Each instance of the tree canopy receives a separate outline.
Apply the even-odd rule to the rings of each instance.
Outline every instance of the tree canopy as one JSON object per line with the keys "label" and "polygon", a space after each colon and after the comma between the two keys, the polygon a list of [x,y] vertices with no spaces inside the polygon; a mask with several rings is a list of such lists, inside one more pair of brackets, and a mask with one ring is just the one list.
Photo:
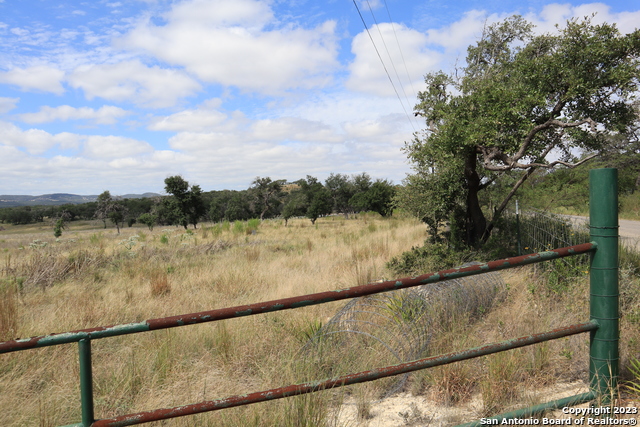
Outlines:
{"label": "tree canopy", "polygon": [[[477,44],[469,47],[465,67],[452,75],[439,72],[425,76],[426,89],[419,94],[415,112],[426,120],[426,129],[415,134],[413,140],[405,145],[405,150],[416,173],[408,177],[398,197],[399,204],[425,220],[434,232],[441,223],[449,220],[463,227],[460,236],[467,245],[479,246],[487,240],[497,219],[517,190],[536,169],[559,166],[572,167],[590,160],[609,147],[612,137],[624,139],[633,131],[638,116],[632,101],[638,89],[640,42],[640,30],[622,36],[613,24],[593,25],[589,19],[569,21],[566,26],[553,34],[535,35],[531,24],[516,16],[487,28]],[[483,209],[479,195],[493,186],[507,174],[512,178],[514,173],[518,174],[511,187],[489,215]],[[580,159],[574,158],[578,151],[586,154]]]}
{"label": "tree canopy", "polygon": [[198,185],[189,186],[189,183],[180,176],[173,176],[165,179],[165,191],[174,197],[166,199],[166,210],[175,223],[180,224],[186,229],[189,224],[193,224],[197,229],[197,223],[202,215],[206,212],[206,208],[202,198],[202,191]]}

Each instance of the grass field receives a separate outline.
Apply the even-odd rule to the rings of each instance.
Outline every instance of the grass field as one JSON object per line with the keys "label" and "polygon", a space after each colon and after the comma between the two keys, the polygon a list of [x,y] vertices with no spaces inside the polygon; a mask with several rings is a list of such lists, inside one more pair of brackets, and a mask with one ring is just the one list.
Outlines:
{"label": "grass field", "polygon": [[[120,235],[93,222],[75,223],[56,241],[49,226],[8,227],[0,235],[0,341],[99,326],[133,322],[348,287],[391,277],[384,264],[391,258],[425,241],[425,227],[412,219],[359,215],[357,219],[321,218],[313,227],[307,219],[291,220],[286,228],[280,220],[205,224],[195,231],[178,228],[125,228]],[[346,303],[340,302],[213,323],[93,341],[95,412],[99,418],[226,397],[324,377],[327,370],[308,362],[300,350],[311,335]],[[523,386],[540,386],[578,378],[586,380],[588,336],[580,336],[413,374],[407,390],[450,405],[466,401],[473,394],[481,394],[483,403],[475,415],[479,417],[510,407],[514,403],[534,404],[523,397]],[[435,335],[428,353],[435,354],[545,330],[587,319],[586,275],[573,279],[567,291],[560,295],[549,291],[539,270],[521,269],[504,274],[508,290],[502,305],[474,323],[463,315]],[[0,355],[0,426],[56,426],[80,422],[77,345],[70,344]],[[343,399],[353,395],[362,402],[361,424],[366,425],[368,403],[377,392],[374,385],[361,385],[338,393],[330,391],[150,424],[168,426],[337,426],[337,412]],[[640,352],[637,273],[630,271],[626,290],[627,316],[623,317],[623,359]]]}

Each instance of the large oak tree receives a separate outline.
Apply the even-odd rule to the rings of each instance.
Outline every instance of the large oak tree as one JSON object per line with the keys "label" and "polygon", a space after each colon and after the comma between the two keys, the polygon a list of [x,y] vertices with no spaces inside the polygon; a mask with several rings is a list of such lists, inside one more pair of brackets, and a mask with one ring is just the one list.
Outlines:
{"label": "large oak tree", "polygon": [[[594,25],[589,19],[569,21],[566,26],[553,34],[535,35],[531,24],[517,16],[487,28],[477,44],[468,48],[466,66],[452,75],[440,72],[425,76],[426,90],[421,92],[414,112],[426,120],[426,129],[416,134],[414,140],[406,144],[405,149],[416,173],[408,177],[398,199],[399,203],[425,220],[433,231],[453,214],[457,215],[461,238],[466,244],[477,247],[486,242],[498,218],[516,191],[534,170],[562,165],[569,167],[588,161],[607,148],[613,136],[625,139],[638,119],[632,101],[638,90],[640,31],[622,36],[613,24]],[[491,214],[483,210],[479,195],[503,175],[519,173],[514,184]],[[577,160],[574,156],[577,151],[588,154]],[[553,153],[556,160],[548,160]]]}

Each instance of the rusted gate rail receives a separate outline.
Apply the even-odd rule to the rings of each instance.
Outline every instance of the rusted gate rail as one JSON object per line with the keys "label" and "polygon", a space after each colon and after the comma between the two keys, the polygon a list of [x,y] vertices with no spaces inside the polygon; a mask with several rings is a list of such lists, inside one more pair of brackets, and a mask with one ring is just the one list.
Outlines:
{"label": "rusted gate rail", "polygon": [[[597,398],[610,399],[615,391],[618,371],[618,284],[617,173],[615,169],[591,170],[591,242],[573,246],[413,277],[253,304],[148,320],[141,322],[85,329],[0,343],[0,354],[40,347],[77,342],[79,346],[82,422],[66,426],[85,427],[128,426],[309,393],[326,389],[370,381],[547,341],[585,332],[591,333],[590,368],[590,392],[495,417],[499,419],[522,417],[559,407],[587,402]],[[553,330],[461,351],[329,379],[287,386],[274,389],[188,405],[96,420],[94,416],[91,352],[91,341],[96,339],[189,325],[302,307],[434,283],[451,279],[511,268],[586,253],[592,254],[590,279],[591,285],[590,321]]]}

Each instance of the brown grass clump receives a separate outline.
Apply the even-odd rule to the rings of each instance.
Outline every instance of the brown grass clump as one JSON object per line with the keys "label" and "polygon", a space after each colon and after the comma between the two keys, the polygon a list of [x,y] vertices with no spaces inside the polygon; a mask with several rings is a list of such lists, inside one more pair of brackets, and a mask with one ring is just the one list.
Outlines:
{"label": "brown grass clump", "polygon": [[17,338],[18,324],[18,297],[16,289],[16,284],[6,280],[0,282],[0,341],[5,341]]}
{"label": "brown grass clump", "polygon": [[156,272],[151,275],[150,280],[150,292],[152,297],[165,296],[171,292],[171,286],[169,282],[167,272]]}

